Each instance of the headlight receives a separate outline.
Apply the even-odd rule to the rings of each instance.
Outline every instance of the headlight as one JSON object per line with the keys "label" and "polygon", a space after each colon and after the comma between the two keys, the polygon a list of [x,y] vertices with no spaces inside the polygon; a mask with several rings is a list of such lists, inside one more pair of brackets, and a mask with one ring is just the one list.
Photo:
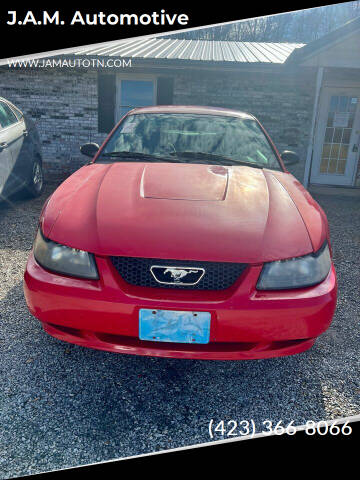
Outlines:
{"label": "headlight", "polygon": [[325,243],[318,252],[301,257],[290,259],[265,263],[259,278],[257,285],[257,290],[277,290],[299,288],[315,285],[324,280],[329,273],[331,262],[328,245]]}
{"label": "headlight", "polygon": [[45,268],[54,272],[80,278],[95,279],[99,278],[95,261],[94,256],[87,252],[62,245],[45,238],[42,234],[39,227],[34,244],[34,255],[37,262]]}

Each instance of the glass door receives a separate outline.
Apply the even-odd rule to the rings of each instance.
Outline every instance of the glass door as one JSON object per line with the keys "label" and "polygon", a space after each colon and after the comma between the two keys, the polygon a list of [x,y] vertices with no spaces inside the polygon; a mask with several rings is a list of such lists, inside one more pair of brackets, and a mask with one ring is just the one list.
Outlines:
{"label": "glass door", "polygon": [[316,131],[311,174],[311,183],[351,186],[354,182],[355,171],[359,155],[360,130],[359,117],[360,90],[356,89],[343,89],[325,88],[320,101],[317,133]]}

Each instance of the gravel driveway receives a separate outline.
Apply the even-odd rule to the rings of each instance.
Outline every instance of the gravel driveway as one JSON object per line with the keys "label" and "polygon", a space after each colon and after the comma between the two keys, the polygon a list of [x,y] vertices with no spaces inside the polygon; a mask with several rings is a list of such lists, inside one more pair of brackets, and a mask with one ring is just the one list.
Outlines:
{"label": "gravel driveway", "polygon": [[266,419],[302,424],[311,419],[316,420],[360,414],[359,338],[360,286],[360,198],[318,195],[317,199],[328,215],[339,282],[339,295],[337,311],[332,325],[311,350],[297,356],[266,360],[238,362],[202,361],[161,359],[112,354],[63,343],[43,333],[38,321],[28,313],[22,290],[22,277],[43,202],[56,185],[49,185],[42,198],[30,201],[18,200],[11,205],[0,205],[0,472],[0,478],[17,476],[208,441],[208,423],[211,418],[230,420],[254,419],[259,426]]}

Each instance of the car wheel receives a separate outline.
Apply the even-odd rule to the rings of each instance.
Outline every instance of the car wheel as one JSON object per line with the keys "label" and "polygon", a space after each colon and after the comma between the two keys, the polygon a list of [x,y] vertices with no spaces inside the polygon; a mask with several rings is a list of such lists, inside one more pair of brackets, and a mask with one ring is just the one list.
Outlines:
{"label": "car wheel", "polygon": [[26,190],[30,196],[35,197],[40,196],[43,190],[44,184],[44,178],[42,166],[42,163],[40,159],[36,158],[33,164],[30,177],[27,186]]}

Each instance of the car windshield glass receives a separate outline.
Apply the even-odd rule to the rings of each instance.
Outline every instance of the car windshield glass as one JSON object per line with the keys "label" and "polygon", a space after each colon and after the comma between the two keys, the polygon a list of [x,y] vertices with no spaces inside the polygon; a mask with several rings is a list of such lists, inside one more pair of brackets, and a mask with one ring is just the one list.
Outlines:
{"label": "car windshield glass", "polygon": [[99,160],[110,161],[144,161],[151,162],[166,161],[185,163],[200,163],[224,165],[248,165],[260,168],[281,169],[275,154],[266,137],[254,119],[218,115],[158,113],[130,115],[123,121],[111,137],[103,150]]}

